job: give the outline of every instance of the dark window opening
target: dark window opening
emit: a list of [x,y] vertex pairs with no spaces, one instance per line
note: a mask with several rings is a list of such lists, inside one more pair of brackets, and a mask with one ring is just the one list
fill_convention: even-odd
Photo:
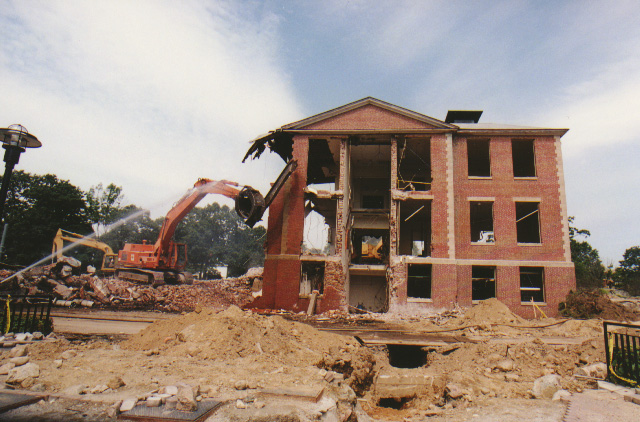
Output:
[[520,267],[520,283],[521,301],[524,302],[544,302],[544,267]]
[[470,202],[470,228],[471,242],[486,243],[495,243],[495,238],[493,224],[493,201],[478,201],[476,202]]
[[410,298],[414,298],[431,299],[431,278],[432,268],[431,264],[409,264],[408,268],[407,289],[407,296]]
[[335,185],[339,171],[337,159],[339,152],[339,142],[334,142],[330,143],[325,139],[309,139],[307,177],[307,185],[320,184],[331,184]]
[[397,368],[418,368],[427,364],[428,360],[428,353],[422,346],[404,345],[396,345],[390,344],[387,345],[389,361],[390,365]]
[[513,165],[514,177],[536,177],[534,142],[533,140],[512,140],[512,149]]
[[481,266],[472,266],[472,300],[484,300],[496,297],[496,288],[495,267]]
[[485,177],[491,177],[490,153],[489,140],[467,140],[468,166],[468,176]]
[[541,243],[540,235],[539,212],[539,202],[516,202],[516,215],[517,237],[517,243]]
[[398,189],[406,191],[427,191],[431,189],[430,139],[409,139],[398,142],[398,150],[397,165],[398,171],[397,175],[398,181]]
[[387,261],[389,252],[389,231],[380,229],[352,229],[352,263],[357,264],[383,264]]
[[324,262],[301,262],[300,295],[310,295],[314,290],[321,294],[323,293],[324,283],[324,278],[325,266]]
[[425,257],[431,256],[431,201],[417,201],[411,200],[409,201],[400,202],[399,206],[400,210],[398,245],[398,254]]

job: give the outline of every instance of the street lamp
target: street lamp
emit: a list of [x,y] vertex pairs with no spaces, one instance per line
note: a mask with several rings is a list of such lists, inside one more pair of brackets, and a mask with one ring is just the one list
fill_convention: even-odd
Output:
[[5,128],[0,128],[0,139],[3,143],[2,147],[6,150],[4,156],[4,160],[6,164],[5,171],[0,189],[0,223],[4,221],[4,208],[6,200],[12,172],[14,167],[19,161],[20,154],[27,148],[36,148],[42,145],[40,141],[34,136],[28,133],[27,129],[21,125],[16,124]]

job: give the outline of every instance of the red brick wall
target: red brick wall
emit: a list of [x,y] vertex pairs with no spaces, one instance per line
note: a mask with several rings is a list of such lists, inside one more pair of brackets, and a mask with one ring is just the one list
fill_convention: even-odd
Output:
[[[558,179],[554,137],[535,138],[535,147],[537,180],[522,180],[514,179],[513,174],[511,148],[511,137],[493,137],[490,144],[492,178],[484,180],[469,179],[467,175],[467,154],[465,138],[454,138],[454,183],[456,215],[456,259],[490,259],[564,261],[563,226],[559,193],[560,186]],[[517,245],[515,215],[515,198],[540,198],[539,214],[540,218],[541,245],[531,246]],[[487,245],[470,244],[470,224],[469,197],[487,197],[496,198],[493,204],[495,244]]]
[[434,197],[431,207],[432,237],[432,251],[431,256],[435,258],[449,258],[448,232],[447,177],[447,141],[445,135],[436,135],[431,138],[431,155],[432,179],[432,187],[431,192]]

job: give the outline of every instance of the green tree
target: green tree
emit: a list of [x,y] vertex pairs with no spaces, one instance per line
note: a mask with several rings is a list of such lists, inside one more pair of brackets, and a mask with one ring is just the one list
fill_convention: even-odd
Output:
[[5,257],[4,262],[15,265],[29,265],[51,254],[53,237],[59,228],[85,235],[93,232],[88,216],[87,207],[83,192],[68,181],[58,179],[54,174],[34,175],[21,171],[16,171],[13,175],[5,209],[5,221],[8,225],[8,229],[5,246]]
[[599,257],[598,251],[591,246],[585,239],[590,236],[590,231],[583,229],[578,229],[573,226],[574,217],[569,217],[569,228],[571,256],[575,266],[576,281],[578,289],[591,289],[601,287],[604,279],[606,270]]
[[246,226],[233,210],[226,206],[221,206],[215,202],[204,207],[194,208],[183,220],[178,226],[174,237],[176,242],[186,243],[188,248],[188,270],[201,275],[212,271],[214,266],[228,266],[228,276],[237,276],[245,273],[249,267],[262,265],[264,261],[264,253],[261,239],[266,231],[263,227],[250,228]]
[[116,221],[117,217],[122,209],[121,204],[124,198],[122,192],[122,188],[111,183],[105,189],[101,183],[96,186],[92,186],[86,194],[86,199],[88,207],[88,215],[90,220],[94,225],[94,229],[99,236],[103,233],[106,226]]
[[623,255],[623,259],[619,263],[619,267],[615,269],[614,278],[621,288],[633,295],[640,295],[640,246],[633,246],[626,250]]

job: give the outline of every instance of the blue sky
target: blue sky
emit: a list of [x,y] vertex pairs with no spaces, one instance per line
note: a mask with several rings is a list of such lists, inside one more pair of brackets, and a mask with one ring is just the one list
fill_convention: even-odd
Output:
[[35,173],[54,173],[86,190],[97,183],[122,185],[127,201],[150,209],[157,217],[199,177],[232,179],[265,191],[283,164],[275,155],[246,165],[240,162],[251,138],[282,125],[370,95],[442,120],[448,109],[483,109],[483,122],[569,128],[563,144],[569,215],[575,215],[577,227],[591,230],[590,243],[599,250],[605,264],[617,263],[625,249],[639,243],[638,159],[640,155],[640,2],[635,1],[248,1],[0,0],[0,127],[20,122],[42,141],[44,147],[23,154],[18,168]]

